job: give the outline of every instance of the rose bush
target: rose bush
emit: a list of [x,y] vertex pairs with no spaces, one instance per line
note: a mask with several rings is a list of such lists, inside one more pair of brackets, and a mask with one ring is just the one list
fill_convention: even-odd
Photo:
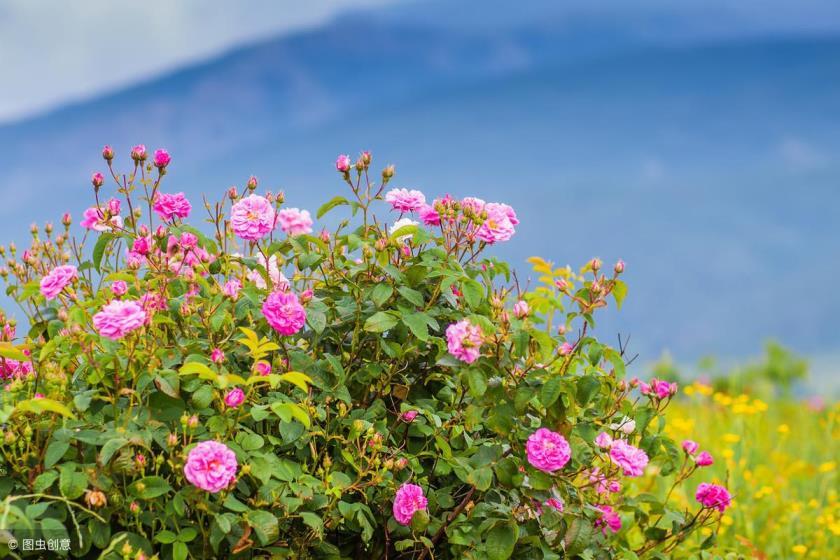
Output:
[[261,193],[253,176],[242,193],[231,187],[221,202],[204,202],[205,224],[196,228],[198,209],[181,193],[168,192],[164,179],[172,159],[164,149],[149,157],[143,145],[132,148],[128,172],[117,171],[112,148],[102,151],[115,187],[108,190],[102,172],[92,176],[95,204],[84,212],[80,237],[65,214],[62,229],[32,227],[32,243],[22,254],[12,245],[1,247],[8,293],[26,313],[28,333],[5,314],[0,349],[0,420],[3,430],[0,527],[6,552],[27,556],[11,543],[28,535],[72,544],[56,555],[111,558],[214,558],[268,556],[280,558],[628,558],[698,554],[678,548],[690,531],[714,525],[732,498],[721,485],[699,487],[696,508],[681,511],[645,492],[647,477],[667,478],[680,486],[707,460],[692,441],[679,445],[663,435],[663,411],[678,388],[668,382],[625,380],[624,348],[614,349],[593,339],[594,313],[612,301],[620,305],[626,294],[621,261],[607,274],[597,258],[577,272],[532,258],[539,280],[532,290],[524,289],[505,263],[487,255],[489,246],[511,239],[520,221],[507,204],[445,196],[430,203],[417,189],[387,189],[393,166],[371,181],[371,156],[339,157],[335,165],[347,191],[320,207],[315,219],[343,208],[349,214],[334,230],[315,233],[309,211],[283,207],[284,194]]

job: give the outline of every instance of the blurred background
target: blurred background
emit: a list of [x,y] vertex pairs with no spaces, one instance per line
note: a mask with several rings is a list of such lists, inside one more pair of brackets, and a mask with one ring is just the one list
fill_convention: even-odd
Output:
[[256,174],[264,188],[285,191],[289,205],[313,210],[344,188],[333,166],[336,154],[372,150],[375,167],[397,164],[395,185],[421,189],[428,197],[473,195],[514,205],[522,221],[513,240],[495,249],[528,277],[530,255],[577,267],[595,255],[610,263],[624,258],[630,291],[624,308],[601,321],[598,336],[614,345],[620,332],[644,366],[668,356],[689,375],[705,375],[737,363],[797,373],[803,364],[772,345],[762,359],[768,339],[808,359],[810,392],[836,393],[840,384],[840,291],[837,287],[840,264],[840,5],[830,0],[532,1],[472,0],[180,1],[148,0],[140,6],[94,0],[59,3],[24,0],[0,0],[0,240],[26,243],[29,222],[54,220],[68,209],[77,219],[90,202],[90,174],[104,168],[100,148],[110,143],[126,166],[131,145],[167,148],[173,157],[166,191],[185,191],[198,209],[201,192],[214,196]]

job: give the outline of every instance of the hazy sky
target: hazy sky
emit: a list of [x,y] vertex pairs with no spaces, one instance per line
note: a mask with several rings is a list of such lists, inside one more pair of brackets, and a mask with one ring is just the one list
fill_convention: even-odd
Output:
[[0,0],[0,122],[14,120],[61,104],[125,85],[241,44],[286,31],[318,24],[344,10],[394,2],[389,0],[252,0],[240,2],[225,0],[146,0],[140,3],[115,0],[76,0],[65,2],[50,0]]

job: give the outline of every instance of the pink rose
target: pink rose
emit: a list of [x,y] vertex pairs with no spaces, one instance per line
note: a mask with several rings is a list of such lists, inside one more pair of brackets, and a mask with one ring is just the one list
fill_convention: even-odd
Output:
[[554,509],[559,513],[562,513],[564,510],[564,504],[561,500],[552,497],[545,501],[543,504]]
[[410,190],[403,188],[395,188],[386,193],[385,200],[390,203],[393,209],[402,212],[413,212],[418,210],[425,205],[426,200],[422,192],[415,190]]
[[307,210],[301,210],[297,208],[287,208],[280,210],[277,214],[277,221],[283,231],[291,236],[311,233],[313,223],[310,214]]
[[475,235],[478,239],[491,244],[501,241],[507,241],[514,235],[515,231],[514,224],[511,220],[510,215],[512,211],[509,206],[496,203],[487,203],[484,208],[487,214],[486,218],[478,229]]
[[574,346],[570,343],[568,342],[564,342],[561,346],[558,352],[562,355],[568,355],[574,350]]
[[619,531],[622,525],[620,516],[615,512],[611,506],[605,505],[596,506],[601,512],[601,516],[595,522],[595,528],[601,527],[605,535],[608,529],[614,533]]
[[102,186],[104,182],[104,175],[100,172],[94,172],[91,177],[91,182],[94,187],[98,188]]
[[458,359],[469,364],[474,362],[480,355],[480,348],[483,341],[483,336],[480,328],[470,323],[466,318],[456,323],[449,325],[446,330],[447,343],[449,353]]
[[694,455],[698,451],[699,447],[698,443],[692,440],[687,440],[682,441],[682,447],[686,453],[690,455]]
[[528,437],[526,445],[526,451],[528,462],[534,467],[542,471],[549,473],[562,469],[569,462],[571,455],[571,449],[568,442],[562,435],[545,428],[540,428]]
[[234,279],[228,280],[223,286],[222,291],[224,295],[234,300],[238,298],[238,295],[241,288],[241,283],[238,279]]
[[192,484],[201,489],[212,493],[216,493],[228,487],[235,479],[238,466],[235,454],[225,444],[215,441],[203,441],[195,446],[189,453],[184,468],[185,477]]
[[78,272],[76,267],[71,265],[61,265],[50,271],[40,282],[40,292],[44,295],[47,300],[55,299],[63,289],[74,281],[78,276]]
[[610,456],[615,463],[622,469],[624,475],[634,477],[641,476],[648,463],[648,456],[644,451],[633,446],[622,440],[614,440],[610,449]]
[[146,256],[149,252],[151,247],[151,241],[149,237],[140,237],[135,239],[132,245],[132,251],[142,256]]
[[697,466],[702,467],[711,466],[714,461],[712,456],[708,451],[703,451],[696,457],[695,462]]
[[275,226],[276,213],[274,208],[267,198],[252,194],[235,203],[231,210],[231,226],[234,233],[243,240],[255,240],[263,238],[271,232]]
[[95,207],[87,208],[83,213],[83,218],[79,225],[87,229],[91,229],[102,232],[121,228],[123,224],[122,218],[118,215],[110,216],[106,219],[104,211]]
[[127,283],[121,280],[117,280],[112,283],[111,288],[112,293],[116,296],[122,296],[126,294],[128,289]]
[[418,410],[410,410],[405,412],[400,415],[400,419],[406,423],[410,423],[414,421],[418,414]]
[[336,170],[342,173],[347,173],[350,169],[351,165],[351,161],[349,155],[344,155],[342,154],[337,157],[335,164]]
[[517,318],[522,319],[528,316],[530,309],[528,304],[525,300],[521,300],[514,304],[513,310],[514,314]]
[[608,449],[612,445],[613,441],[612,437],[608,434],[604,432],[600,432],[595,438],[594,442],[599,448],[604,449]]
[[415,484],[405,483],[397,490],[393,504],[393,514],[397,522],[403,525],[409,525],[415,512],[427,509],[428,502],[421,487]]
[[256,362],[254,367],[257,374],[261,376],[267,376],[271,374],[272,368],[270,363],[266,361],[261,361]]
[[143,161],[147,158],[146,148],[144,144],[140,144],[135,146],[131,149],[131,158],[136,161]]
[[712,508],[716,509],[720,512],[724,512],[731,504],[731,496],[727,489],[718,485],[707,483],[702,483],[698,486],[695,497],[697,501],[702,504],[705,508]]
[[191,249],[196,247],[198,240],[197,236],[189,232],[185,232],[181,234],[180,241],[180,246],[184,249]]
[[288,336],[299,332],[303,327],[305,323],[306,315],[304,307],[300,304],[297,296],[291,292],[275,291],[266,298],[262,307],[262,312],[270,326],[281,335]]
[[185,196],[183,192],[173,194],[157,193],[155,196],[153,208],[160,218],[166,221],[170,221],[177,217],[183,219],[188,217],[191,211],[191,204]]
[[153,161],[154,165],[160,169],[168,166],[172,159],[166,149],[157,149],[154,153]]
[[235,408],[239,406],[244,402],[245,398],[244,392],[241,388],[237,387],[227,392],[224,398],[225,405],[230,408]]
[[222,363],[225,359],[225,353],[219,348],[217,347],[212,350],[210,357],[211,361],[215,363]]
[[147,317],[146,311],[138,302],[130,300],[114,300],[103,307],[101,311],[93,316],[93,324],[101,336],[115,340],[120,339],[130,332],[139,328],[145,324]]
[[440,216],[438,212],[433,205],[423,204],[418,210],[418,215],[422,222],[426,225],[437,226],[441,224]]

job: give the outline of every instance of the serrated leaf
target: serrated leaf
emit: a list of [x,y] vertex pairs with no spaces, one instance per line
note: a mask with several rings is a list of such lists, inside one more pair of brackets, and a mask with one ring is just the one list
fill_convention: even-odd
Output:
[[380,311],[371,316],[365,321],[364,330],[370,332],[384,332],[394,327],[398,322],[397,316],[393,313]]
[[512,556],[518,537],[518,526],[512,522],[498,523],[489,531],[485,545],[486,552],[490,560],[506,560]]

